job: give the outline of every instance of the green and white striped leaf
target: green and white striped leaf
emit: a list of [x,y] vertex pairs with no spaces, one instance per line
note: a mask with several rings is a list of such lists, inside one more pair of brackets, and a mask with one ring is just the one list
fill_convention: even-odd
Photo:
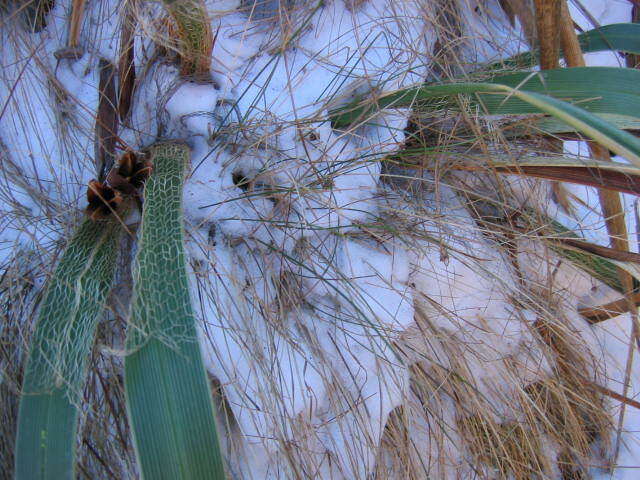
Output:
[[154,146],[151,150],[154,172],[146,182],[137,256],[134,265],[134,286],[130,324],[127,341],[129,353],[125,359],[125,391],[129,418],[142,476],[147,479],[162,480],[224,479],[223,461],[218,442],[210,389],[201,356],[187,278],[182,213],[182,188],[190,153],[187,145],[168,143]]
[[15,468],[16,479],[49,479],[54,480],[75,479],[75,449],[78,419],[78,407],[86,379],[87,365],[95,335],[95,330],[113,281],[121,227],[117,220],[94,222],[87,219],[75,233],[47,285],[30,346],[24,374],[18,421]]

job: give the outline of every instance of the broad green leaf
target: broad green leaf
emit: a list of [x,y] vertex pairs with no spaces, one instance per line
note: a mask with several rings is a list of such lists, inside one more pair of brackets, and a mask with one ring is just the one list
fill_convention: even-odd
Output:
[[117,220],[94,222],[87,219],[75,233],[48,283],[31,342],[25,370],[19,411],[15,465],[16,479],[49,479],[54,480],[75,479],[75,449],[79,406],[86,378],[87,364],[95,336],[95,329],[113,280],[121,227]]
[[[486,82],[504,85],[516,89],[548,95],[571,103],[593,113],[603,113],[621,115],[639,119],[640,105],[640,71],[635,69],[604,67],[577,67],[548,70],[537,72],[525,72],[489,77]],[[515,98],[506,99],[493,95],[481,95],[480,99],[483,108],[486,112],[499,115],[510,114],[547,113],[536,106],[521,99]]]
[[584,53],[604,51],[619,51],[629,53],[640,54],[640,24],[632,23],[620,23],[605,25],[600,27],[583,33],[578,36],[581,47]]
[[141,471],[144,478],[158,480],[224,479],[223,461],[218,442],[210,389],[200,352],[186,269],[182,212],[182,188],[190,151],[184,144],[167,143],[154,146],[151,151],[154,170],[145,187],[144,202],[137,255],[134,266],[134,286],[130,324],[127,341],[129,353],[125,359],[125,391],[129,418]]
[[[640,72],[627,69],[594,69],[598,84],[579,79],[592,74],[590,68],[552,70],[533,74],[515,74],[492,78],[493,83],[464,83],[433,85],[419,85],[383,95],[372,101],[356,101],[330,112],[333,128],[345,128],[355,123],[366,122],[378,111],[385,108],[413,107],[418,110],[429,110],[439,106],[451,104],[451,98],[460,95],[470,95],[480,114],[512,114],[545,113],[553,116],[612,151],[640,166],[640,140],[599,117],[582,108],[549,95],[562,96],[581,101],[580,105],[610,105],[596,99],[604,96],[611,98],[604,90],[619,92],[619,96],[613,96],[615,100],[613,109],[623,107],[622,97],[627,98],[626,108],[634,102],[638,103],[640,98],[637,94],[640,83],[634,85],[630,83],[634,77],[627,74],[634,71],[637,75],[636,81],[640,82]],[[621,82],[616,88],[611,84],[617,80]],[[571,82],[575,82],[577,86],[571,88]]]
[[[532,103],[511,93],[506,99],[504,94],[496,95],[496,89],[488,90],[485,94],[481,88],[473,88],[473,85],[503,85],[513,89],[547,95],[573,104],[590,112],[602,114],[615,115],[638,120],[640,116],[640,70],[608,67],[578,67],[548,70],[537,72],[523,72],[487,77],[479,81],[449,84],[423,84],[400,91],[387,94],[378,99],[379,108],[412,106],[418,108],[441,106],[453,107],[457,106],[455,98],[445,98],[461,93],[475,93],[472,104],[478,107],[481,114],[496,115],[514,115],[550,113]],[[355,119],[363,110],[355,110],[350,114]],[[438,97],[437,93],[440,89],[446,92]],[[370,107],[371,113],[375,110]]]

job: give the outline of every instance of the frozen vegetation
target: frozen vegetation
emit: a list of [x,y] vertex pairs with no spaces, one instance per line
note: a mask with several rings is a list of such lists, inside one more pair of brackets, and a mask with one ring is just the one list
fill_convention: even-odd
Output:
[[[224,0],[205,2],[215,37],[210,83],[182,79],[166,40],[170,28],[160,2],[87,1],[79,42],[83,50],[78,58],[56,58],[55,53],[67,44],[70,1],[56,1],[44,29],[30,34],[17,19],[5,20],[0,31],[0,260],[3,282],[11,275],[28,283],[6,314],[0,332],[19,346],[1,357],[5,390],[15,391],[16,360],[32,322],[34,301],[69,235],[84,214],[86,184],[98,175],[94,142],[101,59],[117,65],[125,8],[136,20],[134,61],[138,75],[131,111],[118,132],[118,149],[144,150],[159,139],[186,139],[192,151],[184,198],[191,292],[199,323],[200,342],[215,393],[219,427],[231,478],[536,478],[579,478],[578,471],[596,478],[636,479],[640,461],[640,411],[627,406],[619,439],[616,432],[621,403],[565,380],[568,369],[632,399],[640,390],[640,370],[633,366],[630,390],[623,390],[631,321],[628,313],[591,327],[578,313],[578,306],[617,298],[615,292],[558,256],[533,236],[515,238],[508,249],[478,221],[465,192],[498,199],[508,206],[539,209],[592,240],[608,244],[595,188],[566,186],[578,201],[571,215],[556,206],[550,182],[475,172],[450,172],[445,165],[454,148],[439,155],[441,170],[400,168],[381,160],[404,146],[411,109],[385,110],[367,124],[346,131],[332,128],[328,112],[354,99],[430,80],[446,80],[529,48],[517,21],[511,23],[498,0],[326,0],[321,2]],[[126,438],[119,369],[122,363],[130,278],[123,266],[92,359],[83,434],[101,453],[118,479],[136,475],[131,445]],[[449,119],[430,119],[439,129],[432,142],[443,145],[449,128],[468,121],[487,131],[483,147],[502,152],[509,149],[493,122],[453,113]],[[630,1],[580,2],[601,25],[631,20]],[[85,448],[79,457],[92,478],[108,478],[102,465]],[[587,56],[592,65],[619,65],[621,56],[612,53]],[[565,142],[565,152],[588,156],[584,142]],[[625,197],[630,232],[636,232],[632,197]],[[586,30],[594,26],[571,4],[574,20]],[[122,242],[125,259],[135,251],[135,235]],[[125,222],[133,235],[140,217],[136,211]],[[560,354],[550,346],[549,337],[562,345]]]

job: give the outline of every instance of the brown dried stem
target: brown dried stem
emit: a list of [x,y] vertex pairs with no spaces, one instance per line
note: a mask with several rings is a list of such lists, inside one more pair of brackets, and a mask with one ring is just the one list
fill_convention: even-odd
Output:
[[69,32],[68,41],[68,46],[69,50],[74,50],[78,48],[79,44],[79,39],[81,27],[85,6],[85,0],[73,0]]
[[101,59],[99,63],[100,71],[98,108],[95,127],[95,159],[99,174],[99,181],[104,180],[107,171],[111,169],[115,160],[115,153],[118,125],[118,117],[116,109],[115,68],[113,64],[107,60]]
[[133,0],[131,0],[124,6],[125,10],[121,33],[119,62],[118,64],[119,78],[118,111],[121,122],[125,120],[130,110],[135,84],[135,80],[136,76],[134,62],[134,35],[136,24],[136,18],[133,12]]
[[538,35],[538,42],[540,53],[540,66],[542,70],[558,68],[559,64],[559,48],[560,46],[558,32],[558,25],[560,17],[560,0],[535,0],[536,19],[536,23]]

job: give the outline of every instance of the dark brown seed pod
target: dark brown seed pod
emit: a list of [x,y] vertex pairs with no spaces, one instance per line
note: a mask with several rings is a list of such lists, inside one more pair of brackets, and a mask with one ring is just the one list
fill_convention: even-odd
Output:
[[132,194],[141,187],[152,172],[152,162],[142,159],[133,152],[127,150],[120,158],[117,166],[110,171],[107,177],[106,183],[113,188],[125,194]]
[[94,179],[89,182],[87,192],[87,197],[88,205],[86,209],[86,214],[94,221],[106,218],[111,214],[117,211],[118,207],[122,204],[123,200],[122,194],[108,185],[102,183]]

